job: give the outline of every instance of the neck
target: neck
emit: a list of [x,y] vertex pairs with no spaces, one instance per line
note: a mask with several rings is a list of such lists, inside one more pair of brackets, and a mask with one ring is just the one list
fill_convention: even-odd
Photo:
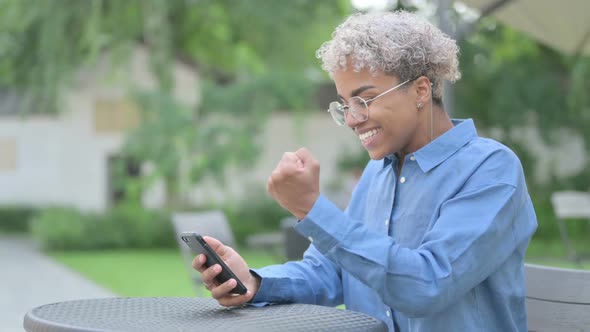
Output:
[[431,114],[430,104],[427,104],[422,111],[422,119],[420,122],[419,127],[413,140],[413,144],[411,144],[405,149],[399,153],[400,157],[404,158],[407,154],[415,152],[435,139],[453,127],[452,121],[442,107],[435,105],[433,105]]
[[[453,124],[448,114],[443,108],[435,105],[432,110],[432,137],[429,142],[435,139],[449,130],[453,128]],[[431,123],[430,119],[427,123]]]

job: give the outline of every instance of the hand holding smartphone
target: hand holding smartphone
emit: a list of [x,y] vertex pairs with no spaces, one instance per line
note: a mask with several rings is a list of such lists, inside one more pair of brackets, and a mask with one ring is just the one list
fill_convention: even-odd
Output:
[[204,254],[206,257],[205,267],[209,267],[218,264],[222,267],[222,271],[216,276],[215,280],[220,284],[225,282],[230,279],[235,279],[237,283],[236,287],[229,293],[236,294],[244,294],[248,291],[243,284],[223,261],[219,256],[207,243],[199,234],[191,232],[182,232],[181,237],[182,241],[190,248],[195,255]]

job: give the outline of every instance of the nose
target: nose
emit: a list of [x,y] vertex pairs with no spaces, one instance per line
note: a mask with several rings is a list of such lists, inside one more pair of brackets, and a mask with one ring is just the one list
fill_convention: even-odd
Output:
[[360,121],[354,118],[350,113],[351,112],[345,112],[345,121],[346,125],[352,129],[353,129],[361,123],[365,121]]

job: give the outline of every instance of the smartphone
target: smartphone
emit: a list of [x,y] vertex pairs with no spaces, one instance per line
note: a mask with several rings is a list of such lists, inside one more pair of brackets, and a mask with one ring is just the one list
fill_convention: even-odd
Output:
[[204,266],[209,267],[218,264],[222,267],[222,271],[217,275],[215,279],[219,284],[223,283],[232,278],[237,281],[237,286],[229,293],[238,294],[244,294],[247,292],[247,288],[243,284],[217,254],[199,234],[191,232],[182,232],[181,237],[182,241],[190,248],[195,255],[204,254],[207,258]]

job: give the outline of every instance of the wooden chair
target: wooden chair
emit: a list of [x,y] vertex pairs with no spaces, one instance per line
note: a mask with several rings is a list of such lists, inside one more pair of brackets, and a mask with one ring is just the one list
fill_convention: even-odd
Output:
[[529,331],[539,332],[552,331],[560,332],[577,331],[590,331],[590,271],[557,268],[530,264],[525,264],[526,282],[526,302]]
[[552,194],[551,199],[561,238],[568,251],[569,258],[578,264],[580,264],[580,260],[573,245],[570,241],[566,226],[564,222],[565,219],[578,218],[590,219],[590,193],[575,191],[561,191]]
[[222,243],[231,247],[235,247],[235,240],[228,221],[223,211],[213,211],[191,212],[174,213],[172,216],[172,221],[175,231],[177,241],[190,276],[191,276],[194,285],[197,290],[201,289],[202,282],[200,274],[192,268],[192,262],[195,256],[188,247],[180,238],[180,234],[184,232],[194,232],[206,236],[211,236],[221,241]]

